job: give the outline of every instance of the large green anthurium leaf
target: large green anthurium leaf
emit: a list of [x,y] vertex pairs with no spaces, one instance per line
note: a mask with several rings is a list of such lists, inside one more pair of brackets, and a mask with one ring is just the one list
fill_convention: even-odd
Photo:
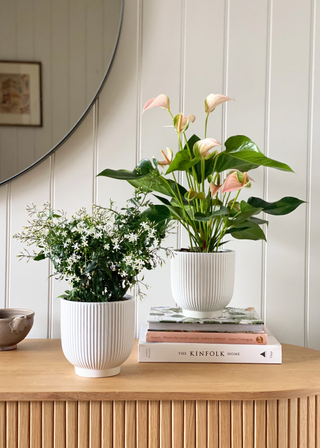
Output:
[[[226,150],[220,153],[218,156],[217,165],[220,157],[223,158],[230,156],[245,162],[259,166],[264,166],[281,170],[285,171],[294,172],[289,166],[285,164],[269,158],[264,155],[259,149],[255,143],[249,138],[241,135],[237,135],[229,138],[225,143]],[[226,169],[225,167],[218,167],[220,168]],[[233,167],[229,166],[228,169]]]
[[164,205],[170,211],[172,216],[174,219],[183,220],[185,219],[183,212],[183,209],[172,205],[167,199],[156,195],[154,195],[155,197],[161,201]]
[[199,221],[204,222],[210,221],[211,219],[216,217],[219,216],[225,216],[229,214],[229,209],[226,207],[222,206],[219,210],[217,210],[211,214],[210,215],[206,215],[202,213],[198,212],[194,215],[195,220]]
[[247,202],[250,205],[257,208],[261,208],[266,213],[273,215],[285,215],[293,211],[300,205],[305,202],[301,200],[294,197],[285,197],[275,202],[270,203],[263,200],[259,198],[254,197],[250,197]]
[[174,171],[186,171],[188,170],[197,163],[198,163],[200,159],[196,158],[190,159],[189,151],[187,149],[183,149],[176,154],[169,167],[166,173],[167,174],[168,174]]
[[118,170],[106,169],[99,173],[97,176],[109,177],[114,179],[125,180],[134,180],[144,178],[152,172],[156,171],[152,164],[152,162],[148,159],[142,159],[134,170],[130,172],[130,171],[122,169]]
[[267,224],[268,226],[269,222],[269,221],[262,219],[261,219],[253,216],[249,218],[249,221],[251,221],[259,225]]
[[147,176],[142,178],[129,180],[128,181],[134,188],[139,188],[148,193],[155,191],[162,194],[172,197],[179,196],[179,192],[184,201],[184,196],[187,191],[184,187],[179,184],[176,185],[175,182],[170,179],[166,179],[162,177],[159,173],[155,171]]
[[233,219],[228,221],[229,224],[233,226],[235,226],[241,223],[242,223],[252,216],[260,213],[263,209],[261,208],[250,207],[252,209],[241,212]]
[[259,225],[251,221],[245,221],[240,224],[239,223],[239,227],[234,227],[227,230],[226,234],[231,234],[234,238],[239,239],[259,240],[263,240],[266,241],[266,239],[265,235],[263,231],[259,226]]
[[214,167],[216,172],[220,173],[224,171],[232,169],[236,169],[243,172],[247,172],[251,170],[255,169],[259,167],[259,165],[235,158],[223,151],[217,158],[215,167]]
[[172,219],[172,215],[169,209],[165,205],[152,204],[150,207],[143,211],[142,215],[151,221],[156,223],[164,230]]

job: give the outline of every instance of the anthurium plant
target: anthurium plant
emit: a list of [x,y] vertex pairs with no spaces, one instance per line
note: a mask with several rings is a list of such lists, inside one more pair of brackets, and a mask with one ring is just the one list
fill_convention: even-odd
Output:
[[[205,119],[203,140],[195,134],[188,138],[186,132],[195,120],[195,115],[184,116],[181,112],[174,116],[171,111],[169,98],[161,93],[158,97],[149,99],[144,107],[143,112],[156,107],[160,107],[168,112],[172,121],[172,126],[177,134],[179,147],[175,155],[170,148],[161,151],[164,160],[152,160],[144,159],[131,171],[106,169],[98,175],[127,181],[134,187],[147,193],[152,193],[163,205],[154,205],[154,213],[158,213],[158,219],[172,219],[178,221],[188,232],[190,243],[190,251],[215,252],[226,242],[224,238],[228,234],[238,239],[266,240],[262,225],[268,222],[257,215],[263,213],[274,215],[285,215],[295,210],[303,201],[293,197],[285,197],[275,202],[270,203],[256,197],[250,197],[247,201],[238,199],[242,188],[250,188],[253,180],[247,173],[261,166],[290,172],[294,172],[287,164],[266,157],[251,139],[243,135],[232,136],[225,141],[224,146],[215,139],[207,136],[207,127],[210,114],[221,104],[232,99],[222,94],[211,94],[204,100]],[[185,174],[186,186],[178,182],[177,175],[180,171]]]

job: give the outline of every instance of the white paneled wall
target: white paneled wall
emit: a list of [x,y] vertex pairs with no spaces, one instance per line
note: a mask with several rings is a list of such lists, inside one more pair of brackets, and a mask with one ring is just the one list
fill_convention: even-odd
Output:
[[[267,231],[268,243],[240,241],[231,241],[229,247],[237,250],[236,288],[232,304],[236,306],[255,306],[263,315],[269,327],[281,341],[320,349],[319,298],[320,243],[318,202],[320,159],[317,149],[319,145],[320,93],[320,14],[315,0],[241,0],[180,0],[174,1],[126,0],[123,27],[116,56],[105,87],[93,109],[75,133],[54,155],[29,173],[0,188],[0,304],[7,306],[25,306],[37,311],[32,337],[59,337],[59,302],[54,299],[63,291],[64,285],[47,278],[50,269],[46,263],[18,263],[14,257],[19,250],[18,244],[12,240],[12,233],[20,229],[26,218],[24,208],[27,203],[50,199],[56,207],[61,207],[71,212],[80,206],[89,206],[93,200],[106,206],[111,195],[121,206],[132,192],[131,186],[118,181],[95,177],[104,167],[131,169],[140,158],[158,157],[165,147],[178,148],[173,129],[162,127],[170,123],[168,112],[160,109],[149,110],[141,117],[142,104],[149,98],[165,92],[170,98],[172,111],[196,114],[197,120],[189,129],[203,137],[204,121],[203,99],[210,93],[225,93],[237,100],[219,107],[210,117],[208,135],[222,141],[234,134],[246,134],[255,141],[263,152],[290,165],[296,174],[261,169],[251,173],[255,181],[247,195],[261,196],[270,201],[292,195],[309,201],[291,215],[271,219]],[[146,301],[137,304],[137,328],[145,321],[150,305],[173,303],[170,288],[170,262],[163,268],[146,274],[146,281],[151,286]],[[171,247],[186,242],[185,236],[179,233],[170,237]],[[71,85],[66,83],[64,96],[68,95]]]

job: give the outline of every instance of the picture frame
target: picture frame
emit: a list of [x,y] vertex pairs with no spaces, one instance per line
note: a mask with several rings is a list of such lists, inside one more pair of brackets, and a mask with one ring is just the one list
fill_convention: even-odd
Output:
[[9,61],[4,61],[0,60],[0,126],[27,126],[42,127],[42,93],[41,70],[41,62]]

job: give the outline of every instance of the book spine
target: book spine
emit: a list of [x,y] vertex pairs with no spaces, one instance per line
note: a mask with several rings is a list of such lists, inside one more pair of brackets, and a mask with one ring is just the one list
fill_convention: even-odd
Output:
[[261,346],[257,345],[223,344],[205,344],[193,343],[195,344],[183,343],[179,344],[173,343],[150,343],[139,341],[139,362],[171,362],[206,363],[247,363],[270,364],[280,364],[282,361],[282,348],[280,344]]
[[214,333],[192,332],[147,331],[146,336],[146,342],[179,343],[202,343],[235,344],[248,344],[267,345],[267,334],[265,333],[252,334],[248,333]]

